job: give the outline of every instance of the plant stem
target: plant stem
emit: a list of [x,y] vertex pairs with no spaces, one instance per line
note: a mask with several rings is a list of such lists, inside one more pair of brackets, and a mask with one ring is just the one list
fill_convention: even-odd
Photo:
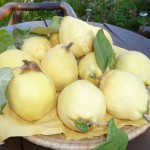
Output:
[[37,71],[41,72],[42,72],[42,71],[37,63],[33,61],[23,60],[21,60],[25,63],[24,64],[22,67],[23,71],[22,69],[22,73],[23,73],[27,71],[33,70],[39,72]]
[[143,116],[149,123],[150,121],[150,117],[146,114],[144,114]]
[[70,52],[70,50],[69,50],[72,45],[75,43],[71,42],[69,44],[62,47],[63,48],[65,48],[67,52]]
[[100,82],[101,78],[100,77],[96,77],[96,76],[93,72],[92,74],[91,72],[90,77],[96,80],[99,80]]
[[67,50],[75,43],[72,42],[71,42],[65,47]]

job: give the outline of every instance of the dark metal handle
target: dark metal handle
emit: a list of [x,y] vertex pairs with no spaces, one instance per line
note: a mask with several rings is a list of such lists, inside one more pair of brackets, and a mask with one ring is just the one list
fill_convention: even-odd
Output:
[[[68,3],[64,2],[50,2],[34,3],[15,3],[11,2],[13,3],[8,3],[0,8],[0,20],[4,19],[7,16],[15,11],[19,11],[17,12],[23,11],[27,11],[48,10],[62,10],[65,15],[71,16],[77,18],[77,16],[73,9]],[[8,24],[12,24],[15,22],[12,22]],[[17,13],[16,14],[17,16]]]

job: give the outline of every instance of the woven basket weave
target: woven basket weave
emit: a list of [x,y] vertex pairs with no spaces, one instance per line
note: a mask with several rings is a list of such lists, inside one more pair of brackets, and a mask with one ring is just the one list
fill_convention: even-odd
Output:
[[[33,143],[37,145],[38,145],[49,148],[63,150],[90,150],[99,144],[104,142],[105,140],[106,142],[106,135],[101,136],[97,137],[89,138],[91,139],[74,140],[65,140],[64,136],[62,135],[54,135],[50,136],[36,135],[37,136],[25,137],[24,138]],[[149,122],[148,124],[142,126],[138,128],[137,127],[129,126],[124,126],[123,129],[128,135],[129,139],[130,140],[138,136],[146,131],[150,126]]]

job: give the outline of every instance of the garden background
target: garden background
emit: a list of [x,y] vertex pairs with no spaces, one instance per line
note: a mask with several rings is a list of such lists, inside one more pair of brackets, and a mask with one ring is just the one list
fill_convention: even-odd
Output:
[[[131,30],[135,32],[137,31],[139,26],[143,25],[150,26],[150,0],[62,0],[67,2],[72,6],[78,17],[82,19],[82,20],[95,22],[102,23],[107,23],[125,28],[129,30]],[[55,11],[41,11],[36,11],[32,12],[23,12],[23,20],[24,22],[37,20],[44,19],[50,19],[53,17],[52,16],[56,15]],[[9,2],[42,2],[42,0],[1,0],[0,3],[0,7],[5,4]],[[11,16],[8,16],[7,18],[1,21],[0,22],[0,27],[6,26]],[[44,1],[52,2],[53,0],[46,0]],[[144,16],[140,15],[141,11]],[[61,0],[54,0],[60,2]]]

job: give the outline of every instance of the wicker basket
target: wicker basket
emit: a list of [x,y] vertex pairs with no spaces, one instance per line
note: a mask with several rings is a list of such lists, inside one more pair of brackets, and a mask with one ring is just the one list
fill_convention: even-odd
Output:
[[[24,138],[33,143],[37,145],[38,145],[49,148],[63,150],[90,150],[92,149],[99,144],[104,142],[105,140],[106,142],[106,137],[105,135],[97,137],[89,138],[91,139],[74,140],[65,140],[64,136],[62,135],[42,136],[44,135],[37,135],[29,137],[24,137]],[[139,128],[131,126],[124,126],[123,129],[128,135],[129,139],[130,140],[138,136],[146,131],[150,126],[150,124],[145,124],[147,125],[144,125]]]

